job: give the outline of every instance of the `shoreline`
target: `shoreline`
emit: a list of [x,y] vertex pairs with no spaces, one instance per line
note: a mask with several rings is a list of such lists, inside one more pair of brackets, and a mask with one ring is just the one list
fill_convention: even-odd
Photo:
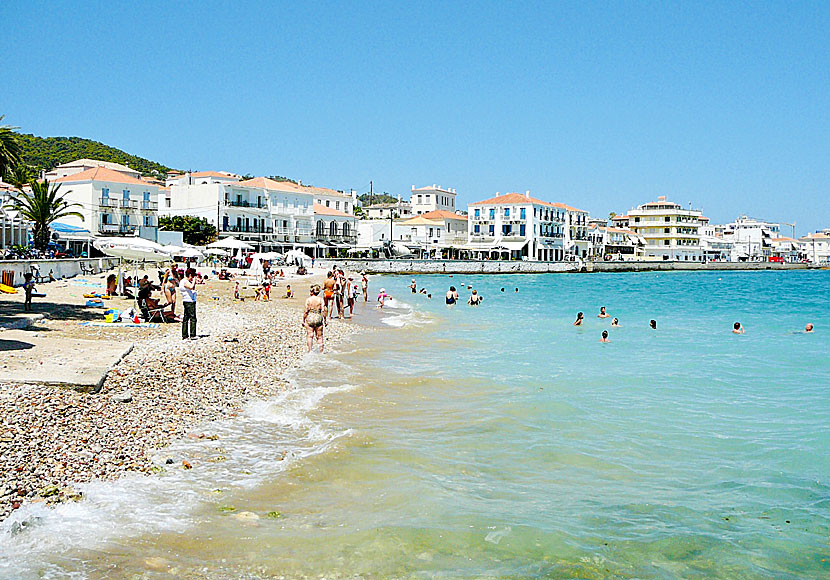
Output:
[[[150,458],[161,449],[184,437],[196,438],[211,437],[199,431],[215,420],[237,416],[248,402],[272,398],[290,388],[282,377],[287,370],[298,367],[306,353],[305,331],[299,322],[309,285],[321,281],[320,273],[301,278],[288,279],[273,287],[271,302],[232,301],[232,282],[212,280],[199,290],[197,342],[182,341],[180,322],[149,329],[82,327],[77,321],[55,317],[42,320],[27,329],[34,334],[90,338],[133,345],[132,351],[115,365],[96,394],[87,394],[70,388],[31,383],[5,383],[0,398],[0,522],[24,504],[42,502],[50,504],[83,498],[74,486],[94,480],[114,480],[127,473],[153,474],[159,470]],[[344,337],[369,330],[358,321],[333,319],[326,330],[326,348],[338,345]],[[282,300],[285,282],[291,284],[295,298]],[[185,461],[175,467],[189,469]]]

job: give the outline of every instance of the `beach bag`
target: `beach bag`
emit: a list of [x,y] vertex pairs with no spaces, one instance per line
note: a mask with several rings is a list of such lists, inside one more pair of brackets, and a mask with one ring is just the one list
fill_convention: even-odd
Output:
[[115,322],[119,319],[120,311],[116,309],[107,309],[104,313],[106,323],[111,323]]

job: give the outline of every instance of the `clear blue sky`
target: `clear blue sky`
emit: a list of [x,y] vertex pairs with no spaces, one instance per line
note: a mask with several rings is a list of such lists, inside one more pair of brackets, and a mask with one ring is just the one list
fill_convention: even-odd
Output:
[[577,205],[601,217],[665,195],[684,205],[690,201],[716,222],[729,221],[741,213],[798,224],[799,233],[830,225],[830,3],[626,3],[613,7],[587,2],[416,2],[289,2],[38,2],[6,0],[0,4],[3,39],[0,111],[10,123],[41,136],[86,136],[177,168],[284,175],[317,185],[365,190],[373,179],[377,190],[408,195],[410,186],[436,183],[457,189],[462,205],[500,192],[531,190],[535,197]]

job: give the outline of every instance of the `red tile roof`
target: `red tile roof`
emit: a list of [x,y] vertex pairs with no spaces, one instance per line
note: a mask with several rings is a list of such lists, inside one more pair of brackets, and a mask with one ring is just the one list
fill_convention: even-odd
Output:
[[95,167],[75,174],[59,178],[53,181],[56,183],[69,183],[89,181],[99,181],[140,185],[152,187],[159,187],[156,185],[130,176],[118,171],[109,169],[102,167]]
[[463,221],[467,221],[467,216],[461,216],[452,212],[445,210],[434,210],[419,215],[414,217],[419,217],[427,219],[454,219]]
[[204,177],[232,178],[238,178],[238,176],[231,174],[222,172],[210,171],[206,171],[202,172],[195,172],[190,175],[195,178]]
[[565,209],[569,211],[579,212],[584,213],[589,213],[585,210],[583,210],[558,202],[557,202],[550,204],[556,207],[561,209]]
[[529,197],[524,194],[518,193],[509,193],[497,196],[483,201],[475,202],[469,205],[499,205],[508,204],[512,205],[517,204],[526,204],[530,203],[538,205],[552,206],[553,204],[535,198]]
[[320,215],[336,216],[347,217],[354,217],[349,214],[343,212],[323,205],[315,202],[313,205],[314,213]]

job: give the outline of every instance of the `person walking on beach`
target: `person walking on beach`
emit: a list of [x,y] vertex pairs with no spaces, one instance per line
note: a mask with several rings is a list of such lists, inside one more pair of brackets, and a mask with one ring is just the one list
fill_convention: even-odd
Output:
[[182,296],[182,301],[184,312],[182,319],[182,339],[185,340],[196,340],[196,326],[197,322],[196,313],[196,307],[197,293],[195,287],[195,279],[196,271],[192,268],[188,268],[185,273],[185,276],[179,284],[179,290]]
[[28,272],[24,274],[24,282],[23,286],[25,295],[24,307],[24,311],[28,312],[32,311],[32,296],[35,290],[35,287],[32,273]]
[[306,299],[302,322],[307,331],[307,340],[308,352],[312,352],[315,336],[320,346],[320,352],[323,353],[324,349],[324,345],[323,328],[326,324],[326,306],[323,299],[319,296],[321,289],[319,285],[315,284],[309,288],[309,297]]
[[366,272],[361,272],[362,280],[361,278],[361,283],[362,291],[364,298],[364,302],[368,302],[368,279],[365,273]]
[[323,285],[323,298],[325,309],[327,313],[327,317],[330,321],[332,312],[331,303],[334,298],[335,281],[333,273],[329,271]]

